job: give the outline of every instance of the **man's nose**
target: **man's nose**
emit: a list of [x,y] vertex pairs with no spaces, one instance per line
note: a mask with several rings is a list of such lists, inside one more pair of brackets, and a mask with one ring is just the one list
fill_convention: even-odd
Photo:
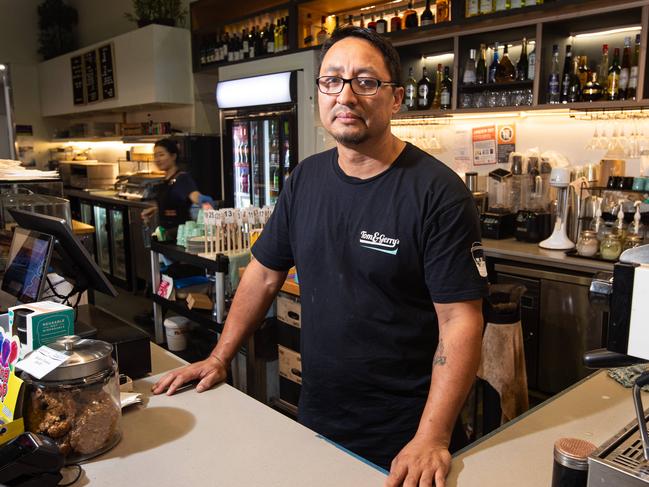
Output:
[[351,87],[351,83],[344,83],[342,91],[338,95],[337,102],[342,105],[355,105],[357,102],[357,95],[353,91]]

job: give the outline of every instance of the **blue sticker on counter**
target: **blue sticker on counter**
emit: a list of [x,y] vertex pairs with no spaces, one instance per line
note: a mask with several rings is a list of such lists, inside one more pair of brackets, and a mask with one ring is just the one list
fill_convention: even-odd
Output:
[[328,443],[332,445],[342,451],[357,459],[363,463],[373,468],[386,475],[390,473],[383,468],[356,454],[352,452],[346,448],[331,440],[317,433],[316,437],[324,440]]

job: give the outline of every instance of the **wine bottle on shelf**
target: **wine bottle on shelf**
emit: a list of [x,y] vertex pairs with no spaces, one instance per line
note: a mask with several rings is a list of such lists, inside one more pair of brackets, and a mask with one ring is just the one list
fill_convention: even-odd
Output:
[[289,26],[288,17],[286,17],[285,16],[283,26],[284,24],[283,35],[283,50],[285,51],[289,49]]
[[604,44],[602,48],[602,55],[600,63],[598,70],[598,81],[602,89],[604,96],[607,92],[608,88],[608,79],[609,61],[608,44]]
[[417,108],[421,110],[429,109],[432,105],[433,87],[431,82],[427,75],[427,70],[424,65],[422,77],[418,83],[417,88]]
[[619,83],[619,93],[621,101],[627,99],[627,92],[629,81],[631,65],[631,37],[625,37],[624,42],[624,47],[622,56],[622,60]]
[[476,69],[476,49],[470,49],[469,53],[469,57],[466,61],[462,80],[462,84],[467,85],[472,85],[476,83],[477,76]]
[[418,100],[417,99],[418,88],[417,82],[414,78],[413,69],[414,68],[410,67],[408,77],[404,85],[405,96],[404,97],[404,102],[408,110],[413,110],[417,109]]
[[312,25],[312,18],[310,13],[307,13],[306,20],[304,27],[304,35],[303,39],[305,47],[309,47],[313,44]]
[[339,16],[335,16],[335,20],[334,31],[339,29],[340,25],[340,21]]
[[450,77],[450,69],[447,65],[444,70],[443,78],[441,84],[440,104],[440,108],[444,110],[451,108],[452,86],[452,81]]
[[395,9],[394,14],[390,21],[390,32],[394,32],[402,30],[402,20],[398,13],[398,10]]
[[549,77],[547,89],[547,100],[549,104],[560,104],[560,83],[559,60],[559,48],[557,44],[553,45],[552,60],[551,71]]
[[450,21],[450,0],[436,0],[436,23],[446,22]]
[[353,15],[348,15],[347,20],[346,26],[353,26]]
[[408,7],[403,16],[404,27],[405,29],[416,28],[419,24],[419,20],[417,12],[413,9],[413,1],[409,0]]
[[619,63],[619,48],[615,48],[614,51],[613,60],[611,64],[608,72],[608,76],[607,99],[610,101],[616,101],[620,99],[620,94],[619,90],[620,80],[621,67]]
[[527,39],[523,37],[522,42],[522,47],[521,54],[516,66],[516,79],[520,81],[524,81],[528,79],[529,67],[529,61],[527,53]]
[[482,15],[490,14],[494,12],[494,9],[493,0],[480,0],[479,7],[479,13]]
[[486,44],[480,44],[480,56],[477,62],[476,67],[476,84],[484,84],[488,82],[488,73],[486,61]]
[[248,32],[246,28],[244,28],[242,32],[242,42],[241,46],[242,50],[242,58],[248,58],[249,56],[249,36]]
[[367,28],[376,32],[377,28],[377,24],[374,15],[372,15],[370,20],[367,25]]
[[255,50],[256,40],[256,27],[253,25],[249,34],[248,45],[248,57],[250,58],[254,58],[256,54]]
[[499,50],[499,46],[497,41],[494,46],[494,51],[493,58],[488,70],[488,78],[487,82],[491,84],[492,83],[496,83],[496,79],[499,63],[499,56],[498,52]]
[[479,0],[466,0],[465,5],[465,17],[469,18],[470,17],[478,16],[480,13],[479,4]]
[[360,16],[359,25],[361,28],[365,28],[365,25],[364,14],[361,13]]
[[579,73],[580,60],[580,56],[575,56],[572,62],[572,70],[570,78],[570,82],[568,92],[568,96],[567,103],[574,103],[580,101],[581,97],[581,89]]
[[384,18],[384,14],[385,13],[381,12],[379,20],[377,20],[376,25],[376,29],[377,33],[382,34],[388,33],[388,29],[387,22]]
[[433,108],[441,108],[441,104],[442,84],[444,78],[444,74],[442,64],[438,64],[435,79],[435,91],[433,99]]
[[275,53],[275,27],[274,23],[271,22],[268,30],[268,34],[267,53],[271,54]]
[[562,74],[561,89],[561,95],[560,99],[561,103],[568,103],[568,95],[570,86],[572,69],[572,56],[571,45],[566,45],[566,52],[564,60],[564,65]]
[[580,55],[579,58],[579,68],[578,73],[580,89],[581,88],[583,89],[590,78],[589,73],[588,59],[586,55]]
[[635,40],[635,46],[633,55],[633,59],[631,64],[629,80],[627,91],[627,99],[636,100],[637,93],[638,77],[639,70],[640,44],[640,34],[637,34]]
[[499,62],[497,69],[496,76],[496,83],[504,83],[509,82],[515,80],[516,76],[516,70],[508,55],[508,44],[505,42],[503,55]]
[[591,71],[589,75],[589,79],[585,85],[582,90],[582,100],[586,102],[592,102],[600,100],[602,97],[603,91],[601,86],[598,82],[598,72]]
[[534,80],[535,76],[536,56],[536,50],[534,47],[533,50],[529,53],[528,58],[528,72],[527,79],[530,80]]
[[324,43],[327,39],[328,35],[326,28],[326,16],[322,16],[321,19],[321,28],[317,35],[316,40],[317,38],[317,44],[320,45]]
[[264,55],[269,53],[268,44],[269,44],[270,34],[270,23],[266,21],[262,34],[262,47],[261,51]]
[[[420,17],[420,22],[421,26],[431,25],[435,23],[435,18],[430,7],[430,0],[426,0],[425,8]],[[439,9],[437,12],[439,13]]]
[[494,9],[496,12],[508,10],[510,8],[510,4],[509,0],[494,0]]

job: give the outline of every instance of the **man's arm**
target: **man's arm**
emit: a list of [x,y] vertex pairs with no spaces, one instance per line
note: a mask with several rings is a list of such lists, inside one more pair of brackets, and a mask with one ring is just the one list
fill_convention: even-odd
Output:
[[439,324],[439,344],[433,360],[433,369],[430,389],[426,404],[415,437],[406,445],[392,462],[390,474],[386,482],[386,487],[433,486],[444,487],[446,476],[450,468],[451,459],[448,449],[455,422],[475,378],[480,359],[483,321],[481,300],[446,304],[435,303]]
[[168,395],[173,394],[179,387],[188,382],[196,379],[200,380],[196,388],[199,393],[226,379],[228,366],[242,345],[261,323],[266,312],[286,279],[286,272],[272,270],[264,266],[253,258],[243,274],[225,323],[223,331],[215,348],[207,359],[170,372],[164,376],[153,386],[152,390],[156,395],[166,390]]

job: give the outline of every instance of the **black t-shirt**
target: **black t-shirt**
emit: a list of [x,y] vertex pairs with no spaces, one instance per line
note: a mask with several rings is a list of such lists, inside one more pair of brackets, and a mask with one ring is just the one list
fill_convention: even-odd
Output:
[[297,166],[284,188],[273,213],[252,252],[261,264],[273,270],[287,270],[295,263],[300,283],[302,314],[301,334],[302,382],[298,419],[305,425],[379,465],[386,466],[415,433],[429,390],[434,355],[438,341],[438,327],[433,302],[446,303],[478,299],[485,295],[486,281],[479,273],[471,249],[480,239],[478,216],[472,197],[459,177],[445,165],[409,143],[388,170],[374,177],[364,180],[347,176],[340,168],[336,148],[310,157]]
[[189,196],[192,192],[197,191],[197,185],[189,173],[180,171],[176,173],[173,177],[160,184],[156,191],[156,199],[158,204],[160,225],[165,229],[177,227],[190,219],[190,211],[191,203]]

